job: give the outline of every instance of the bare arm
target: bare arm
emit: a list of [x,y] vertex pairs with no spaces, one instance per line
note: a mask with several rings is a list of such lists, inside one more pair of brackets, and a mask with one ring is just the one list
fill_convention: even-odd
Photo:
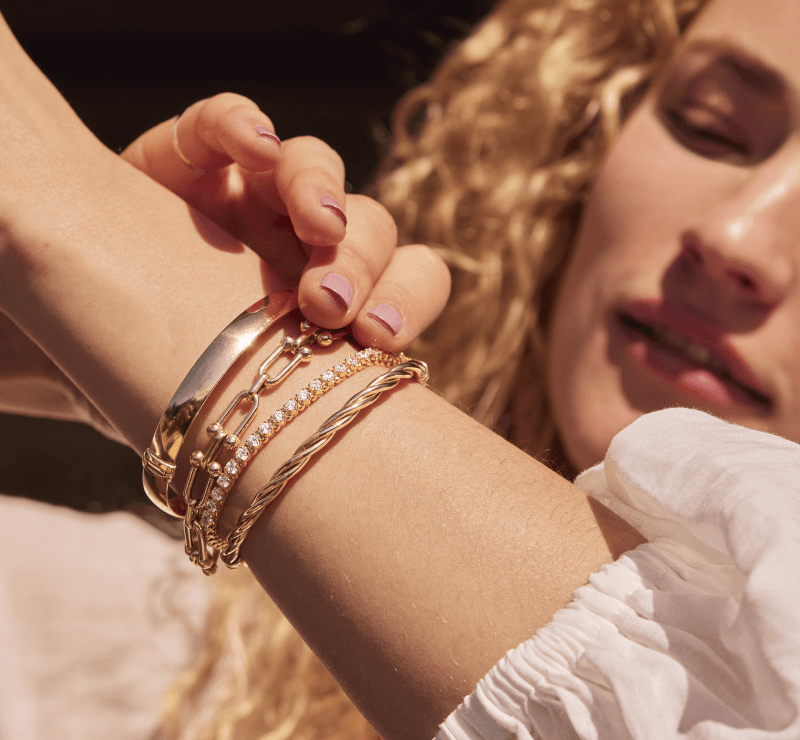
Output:
[[[568,483],[425,390],[413,385],[395,392],[364,414],[304,472],[254,528],[244,552],[249,566],[385,738],[430,738],[438,725],[502,654],[543,626],[595,569],[640,540],[616,521],[601,528],[584,496]],[[0,183],[0,308],[33,337],[138,451],[144,449],[169,398],[193,362],[228,321],[264,293],[271,276],[256,257],[189,209],[184,203],[104,149],[90,135],[3,30],[0,69],[0,108],[3,156],[8,175]],[[231,511],[243,505],[320,421],[380,371],[366,371],[337,387],[280,433],[238,483]],[[216,408],[252,380],[253,367],[276,340],[268,336],[249,364],[227,379],[216,400]],[[274,395],[278,402],[346,350],[324,353]],[[364,203],[362,216],[369,229],[371,206]],[[351,207],[347,218],[360,221]]]

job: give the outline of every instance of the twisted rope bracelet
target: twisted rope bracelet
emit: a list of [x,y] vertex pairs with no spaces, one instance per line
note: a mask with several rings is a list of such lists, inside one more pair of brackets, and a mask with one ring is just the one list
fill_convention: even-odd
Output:
[[224,564],[233,569],[241,563],[241,548],[250,530],[268,505],[279,495],[290,479],[299,473],[312,455],[324,448],[337,432],[352,422],[361,410],[374,403],[384,391],[394,388],[401,380],[415,378],[424,385],[428,378],[428,369],[425,363],[400,356],[388,356],[398,358],[398,363],[387,372],[374,380],[363,390],[353,396],[341,410],[329,417],[316,433],[307,439],[287,462],[277,469],[268,483],[260,490],[247,510],[239,517],[236,527],[228,537],[220,556]]

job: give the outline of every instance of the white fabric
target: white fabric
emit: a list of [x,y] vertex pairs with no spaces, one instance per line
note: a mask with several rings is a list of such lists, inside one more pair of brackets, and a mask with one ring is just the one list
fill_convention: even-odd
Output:
[[615,438],[603,463],[583,473],[575,483],[637,527],[649,541],[591,577],[588,584],[575,592],[573,601],[531,639],[506,655],[440,728],[440,740],[583,739],[799,740],[800,736],[800,446],[783,439],[734,426],[694,410],[671,409],[642,417]]
[[88,515],[23,499],[0,496],[0,739],[5,740],[142,740],[154,735],[163,694],[190,659],[193,645],[208,607],[209,586],[184,555],[181,543],[173,541],[130,514]]

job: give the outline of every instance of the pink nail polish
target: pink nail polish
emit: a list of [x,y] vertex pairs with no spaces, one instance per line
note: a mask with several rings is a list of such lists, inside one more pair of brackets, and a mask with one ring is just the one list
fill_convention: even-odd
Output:
[[324,277],[320,283],[320,287],[324,288],[335,295],[344,305],[345,309],[348,309],[353,296],[353,288],[350,282],[343,276],[337,273],[330,273]]
[[377,320],[384,325],[396,336],[402,327],[402,319],[396,310],[390,306],[385,304],[378,304],[368,311],[369,316]]
[[335,198],[325,193],[320,200],[322,206],[330,209],[338,215],[346,227],[347,224],[347,217],[340,203]]
[[277,135],[273,132],[267,128],[262,126],[255,126],[254,129],[257,134],[262,138],[272,141],[276,143],[280,146],[281,145],[281,141]]

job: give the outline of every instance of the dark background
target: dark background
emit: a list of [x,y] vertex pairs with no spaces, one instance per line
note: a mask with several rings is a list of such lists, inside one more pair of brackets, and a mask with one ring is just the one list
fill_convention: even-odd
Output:
[[[103,0],[14,0],[0,3],[0,10],[28,53],[59,89],[91,130],[112,150],[119,151],[148,127],[177,114],[194,101],[226,90],[252,97],[272,119],[279,136],[314,135],[328,141],[346,160],[348,185],[356,192],[368,184],[386,144],[392,107],[402,93],[427,78],[436,63],[490,8],[494,0],[313,0],[249,2],[238,0],[208,4],[147,0],[134,5]],[[0,492],[21,495],[95,512],[145,506],[141,487],[141,464],[137,455],[80,425],[0,415]]]

